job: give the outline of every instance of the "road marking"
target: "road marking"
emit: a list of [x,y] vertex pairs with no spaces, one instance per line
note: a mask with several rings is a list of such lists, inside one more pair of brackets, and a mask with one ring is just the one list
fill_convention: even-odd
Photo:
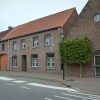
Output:
[[68,98],[55,95],[54,96],[54,97],[64,99],[70,100],[74,100],[76,99],[72,99]]
[[94,97],[92,98],[96,97],[100,98],[100,96],[96,95],[89,94],[83,93],[79,93],[78,91],[74,92],[70,91],[72,92],[68,91],[69,92],[75,94],[80,94],[85,95],[90,97]]
[[52,100],[54,99],[44,98],[46,100]]
[[27,81],[18,80],[17,81],[13,81],[13,82],[18,83],[23,83]]
[[14,79],[2,76],[0,76],[0,80],[11,81],[12,80],[16,80]]
[[83,98],[83,100],[86,99],[97,100],[99,99],[97,99],[86,97],[75,95],[62,93],[60,94],[71,96],[81,98]]
[[5,83],[6,85],[10,85],[10,86],[14,84],[9,83]]
[[22,86],[19,87],[26,89],[30,89],[30,88]]
[[31,85],[34,86],[47,88],[54,89],[62,90],[73,91],[77,91],[74,89],[66,88],[62,87],[58,87],[47,85],[35,83],[27,83],[27,85]]
[[94,95],[96,96],[92,95],[88,96],[94,98],[100,98],[100,96],[96,95],[98,96]]

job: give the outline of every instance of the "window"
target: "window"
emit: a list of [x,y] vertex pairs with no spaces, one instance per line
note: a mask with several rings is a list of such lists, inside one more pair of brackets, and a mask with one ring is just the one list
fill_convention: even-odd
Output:
[[45,46],[51,46],[52,42],[51,44],[51,35],[45,35]]
[[94,55],[94,64],[95,66],[99,66],[100,68],[100,51],[97,51]]
[[6,45],[2,44],[2,51],[5,51],[5,46]]
[[94,63],[95,71],[95,75],[96,77],[100,77],[100,50],[99,50],[95,52],[94,55]]
[[17,50],[17,42],[15,41],[13,41],[13,50]]
[[33,54],[32,57],[32,67],[38,67],[38,55],[37,54]]
[[37,48],[38,46],[39,48],[39,37],[34,37],[33,40],[33,47]]
[[100,14],[95,14],[97,15],[93,15],[95,16],[93,17],[95,22],[99,22],[100,20]]
[[46,53],[46,58],[47,68],[50,68],[54,67],[54,53],[48,53],[47,55]]
[[25,49],[26,48],[25,39],[21,40],[21,49]]
[[17,56],[12,56],[12,67],[15,68],[17,67]]

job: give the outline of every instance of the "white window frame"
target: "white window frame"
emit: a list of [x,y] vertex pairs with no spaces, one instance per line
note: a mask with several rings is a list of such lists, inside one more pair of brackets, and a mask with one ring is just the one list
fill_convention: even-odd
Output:
[[21,49],[26,49],[26,45],[25,40],[26,39],[21,40]]
[[15,41],[13,41],[13,50],[17,50],[17,42]]
[[32,56],[32,65],[33,69],[34,67],[38,67],[38,58],[36,58]]
[[52,45],[51,36],[50,34],[46,35],[45,36],[45,46],[51,46]]
[[[12,56],[12,66],[13,68],[17,68],[17,56]],[[16,57],[16,58],[15,59],[15,57]]]
[[[54,63],[55,65],[54,61],[54,57],[47,57],[47,68],[54,68]],[[48,65],[49,63],[50,65],[51,66]],[[48,61],[49,61],[49,62],[48,63]]]
[[35,48],[39,47],[39,37],[37,36],[38,37],[33,37],[33,47]]
[[100,65],[96,65],[96,57],[99,56],[100,58],[100,55],[95,55],[94,53],[94,66],[98,66],[99,68]]

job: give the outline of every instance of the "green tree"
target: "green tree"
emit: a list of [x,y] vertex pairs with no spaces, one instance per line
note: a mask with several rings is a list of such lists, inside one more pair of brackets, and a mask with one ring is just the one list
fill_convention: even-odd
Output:
[[85,64],[89,64],[91,60],[91,44],[90,40],[86,37],[82,38],[79,38],[68,40],[61,41],[61,43],[59,45],[61,60],[61,62],[64,64],[80,64],[80,77],[83,77],[82,71],[83,67],[82,65]]

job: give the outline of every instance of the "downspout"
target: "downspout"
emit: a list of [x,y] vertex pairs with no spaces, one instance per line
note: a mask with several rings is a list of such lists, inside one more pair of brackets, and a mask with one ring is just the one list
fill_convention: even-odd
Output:
[[8,39],[8,70],[10,70],[10,41]]

